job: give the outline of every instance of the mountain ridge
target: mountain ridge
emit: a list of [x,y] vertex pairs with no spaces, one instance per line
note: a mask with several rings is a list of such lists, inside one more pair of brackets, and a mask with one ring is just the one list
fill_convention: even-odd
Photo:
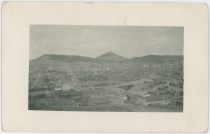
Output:
[[112,52],[108,52],[94,58],[90,57],[74,55],[65,55],[49,54],[45,54],[35,59],[30,60],[30,61],[45,60],[58,61],[69,62],[80,61],[97,62],[116,62],[131,61],[135,62],[140,61],[157,61],[176,60],[178,59],[183,60],[183,55],[147,55],[139,57],[126,58]]
[[121,56],[112,52],[109,52],[105,53],[94,58],[85,56],[74,55],[70,55],[54,54],[44,54],[41,56],[37,58],[29,60],[31,61],[39,59],[52,59],[56,57],[60,57],[71,58],[76,58],[74,57],[82,58],[95,59],[99,59],[103,60],[103,58],[100,58],[106,56],[113,55],[121,57],[124,59],[130,60],[132,59],[143,58],[145,59],[157,57],[159,58],[168,57],[183,57],[183,55],[147,55],[138,57],[134,57],[128,58]]

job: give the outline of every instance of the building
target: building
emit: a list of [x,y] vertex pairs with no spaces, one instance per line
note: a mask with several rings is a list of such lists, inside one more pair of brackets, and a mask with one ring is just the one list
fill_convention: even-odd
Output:
[[54,91],[61,91],[63,89],[59,86],[58,86],[54,88]]
[[126,101],[124,102],[131,103],[138,105],[145,104],[145,99],[139,95],[137,94],[132,94],[130,93],[128,94],[124,97],[122,98]]
[[170,101],[166,99],[164,99],[160,96],[153,96],[146,98],[146,102],[145,105],[166,105],[170,103]]
[[170,104],[173,105],[178,106],[182,106],[183,104],[183,97],[174,97],[173,100],[171,100]]
[[64,91],[70,91],[71,89],[75,89],[69,84],[63,84],[61,88],[63,92]]

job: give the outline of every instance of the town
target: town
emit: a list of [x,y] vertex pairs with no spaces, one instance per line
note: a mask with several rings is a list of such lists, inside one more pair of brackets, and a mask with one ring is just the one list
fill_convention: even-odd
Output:
[[[183,112],[183,57],[184,56],[149,56],[130,59],[124,59],[113,61],[101,60],[78,60],[70,62],[55,59],[61,58],[58,56],[46,55],[34,61],[30,61],[29,98],[29,110],[46,110],[69,111],[122,111],[159,112]],[[117,56],[112,53],[109,53],[102,58],[108,55]],[[71,59],[73,57],[67,57]]]

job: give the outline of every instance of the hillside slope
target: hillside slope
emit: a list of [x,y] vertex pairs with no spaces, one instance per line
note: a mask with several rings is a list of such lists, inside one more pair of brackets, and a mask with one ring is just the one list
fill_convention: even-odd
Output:
[[[167,73],[172,73],[178,69],[183,67],[183,56],[154,56],[156,55],[151,56],[139,57],[128,59],[119,56],[112,53],[108,53],[96,58],[83,57],[79,56],[56,55],[48,54],[40,57],[36,59],[30,61],[29,74],[29,89],[45,88],[49,88],[49,87],[53,88],[60,85],[68,83],[69,84],[76,84],[78,89],[83,90],[80,83],[85,83],[89,82],[93,84],[108,83],[112,82],[117,83],[127,81],[140,79],[143,77],[149,77],[149,75],[155,75],[161,73],[161,71],[170,71]],[[147,73],[148,70],[152,74]]]

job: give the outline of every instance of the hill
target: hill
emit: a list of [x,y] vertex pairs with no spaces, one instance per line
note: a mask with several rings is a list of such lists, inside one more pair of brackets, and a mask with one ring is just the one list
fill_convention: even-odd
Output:
[[[143,77],[148,77],[147,72],[149,68],[154,74],[161,74],[160,70],[171,71],[171,72],[175,70],[174,68],[179,68],[183,66],[183,56],[167,56],[169,55],[164,56],[150,55],[142,57],[137,57],[129,59],[120,56],[110,52],[100,56],[96,58],[92,58],[73,55],[60,55],[46,54],[36,59],[30,61],[29,72],[29,77],[30,82],[29,83],[30,89],[34,88],[38,88],[49,87],[49,85],[56,86],[61,85],[64,83],[76,83],[87,82],[91,81],[93,83],[97,84],[101,82],[111,81],[115,82],[119,82],[139,79]],[[170,67],[170,70],[167,69]]]
[[171,63],[169,62],[183,61],[183,56],[179,55],[149,55],[141,57],[136,57],[129,59],[130,62],[134,62],[137,63],[135,62],[139,63],[137,62],[146,63],[144,62],[150,63],[154,63],[158,64],[166,62],[167,62]]
[[121,56],[111,52],[108,52],[102,55],[97,57],[97,59],[109,61],[122,61],[128,59]]
[[53,61],[51,60],[56,61],[69,62],[80,61],[84,61],[91,62],[97,60],[94,58],[86,57],[74,55],[63,55],[49,54],[45,54],[40,57],[34,60],[49,60]]

